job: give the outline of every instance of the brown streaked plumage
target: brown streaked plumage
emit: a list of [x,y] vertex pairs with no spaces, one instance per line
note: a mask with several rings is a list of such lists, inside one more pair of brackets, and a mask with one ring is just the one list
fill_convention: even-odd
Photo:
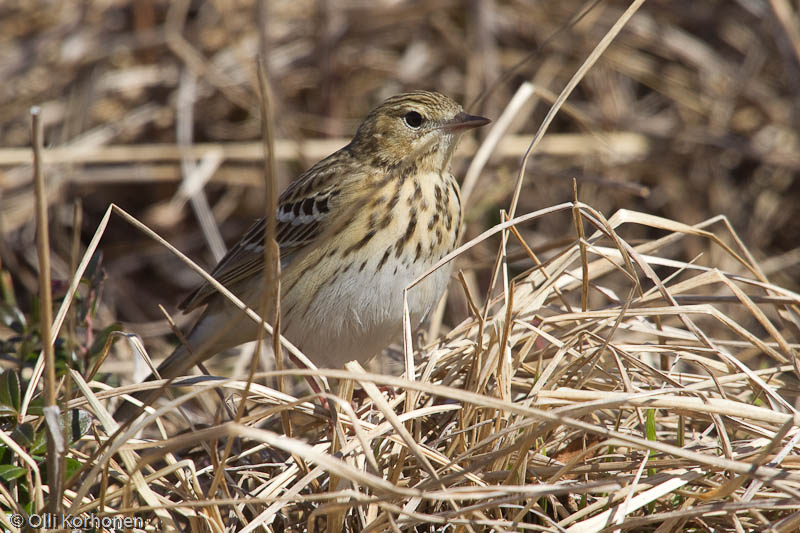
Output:
[[[367,361],[400,335],[402,327],[402,290],[455,247],[461,232],[461,208],[459,188],[449,168],[461,132],[487,124],[489,119],[467,115],[452,99],[434,92],[418,91],[392,97],[369,113],[348,145],[314,165],[289,186],[279,199],[276,235],[281,251],[281,332],[320,367],[341,367],[349,360]],[[180,345],[157,369],[162,378],[177,377],[214,353],[257,338],[257,326],[207,283],[203,283],[179,305],[186,312],[205,305],[206,309],[186,339],[191,349]],[[211,275],[256,310],[261,306],[265,220],[257,221],[215,267]],[[435,271],[409,293],[408,301],[413,328],[421,322],[440,298],[450,274],[449,266]],[[119,420],[127,418],[137,409],[127,402],[115,414]],[[154,395],[141,394],[138,399],[151,403]]]

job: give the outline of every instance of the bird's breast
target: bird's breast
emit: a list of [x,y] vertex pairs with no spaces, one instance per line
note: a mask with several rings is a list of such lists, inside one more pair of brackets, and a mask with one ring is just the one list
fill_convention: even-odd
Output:
[[[329,367],[340,367],[350,359],[365,361],[378,353],[400,335],[402,329],[403,291],[455,248],[460,232],[461,216],[458,186],[450,175],[431,173],[389,183],[373,190],[361,203],[362,207],[343,228],[341,235],[333,239],[317,265],[318,275],[283,295],[282,306],[287,336],[318,364]],[[413,329],[425,319],[440,298],[449,280],[451,265],[447,264],[433,272],[406,294]]]

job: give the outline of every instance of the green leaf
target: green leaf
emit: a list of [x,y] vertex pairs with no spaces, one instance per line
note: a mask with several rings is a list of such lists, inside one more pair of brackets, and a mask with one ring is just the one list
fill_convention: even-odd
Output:
[[4,407],[12,409],[15,414],[19,411],[21,404],[21,388],[18,373],[13,369],[6,369],[0,376],[0,404]]
[[26,474],[27,470],[25,468],[13,465],[0,465],[0,476],[4,481],[9,482],[15,479],[22,477]]
[[34,443],[36,438],[36,434],[33,425],[27,422],[17,426],[10,435],[12,439],[25,449],[29,449]]
[[646,439],[652,441],[657,441],[655,414],[655,409],[646,409],[646,423],[645,427],[646,433]]
[[44,423],[34,435],[34,439],[29,449],[29,453],[33,456],[40,455],[45,455],[47,450],[47,431]]
[[65,460],[65,475],[67,479],[68,479],[80,469],[83,465],[81,462],[68,456]]
[[[656,411],[655,409],[646,409],[645,429],[646,439],[652,441],[657,441],[657,431],[655,415]],[[653,476],[656,474],[656,470],[651,468],[652,469],[648,469],[648,475]],[[652,457],[656,455],[655,450],[650,450],[648,457]]]
[[40,395],[32,400],[29,405],[27,413],[33,416],[44,416],[44,400]]

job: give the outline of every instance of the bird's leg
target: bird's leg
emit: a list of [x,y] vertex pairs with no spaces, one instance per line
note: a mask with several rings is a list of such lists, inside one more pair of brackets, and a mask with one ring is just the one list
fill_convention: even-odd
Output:
[[[327,400],[324,396],[322,390],[312,376],[305,376],[306,381],[315,394],[317,394],[323,408],[329,410],[330,408]],[[305,364],[300,361],[297,357],[292,354],[288,354],[290,359],[298,368],[307,368]]]

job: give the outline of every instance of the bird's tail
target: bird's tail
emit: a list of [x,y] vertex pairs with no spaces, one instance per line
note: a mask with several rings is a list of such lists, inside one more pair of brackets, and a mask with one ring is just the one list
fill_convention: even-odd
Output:
[[[207,309],[205,314],[201,317],[186,339],[187,345],[181,344],[156,368],[161,379],[171,379],[184,375],[195,365],[224,350],[256,338],[258,326],[247,318],[243,324],[238,310],[230,313],[221,312],[217,309]],[[114,417],[118,422],[124,422],[141,410],[139,407],[127,400],[116,411]],[[150,404],[163,394],[163,389],[158,389],[131,394],[134,398],[146,404]],[[152,374],[144,381],[152,381],[158,378]]]
[[[161,379],[171,379],[182,375],[198,362],[200,358],[193,356],[185,345],[181,344],[158,366],[157,372]],[[131,401],[126,401],[114,412],[114,419],[118,422],[123,423],[137,414],[143,409]],[[163,395],[162,387],[130,394],[132,397],[146,405],[152,404],[157,398]],[[144,381],[149,382],[158,379],[156,375],[151,373]]]

